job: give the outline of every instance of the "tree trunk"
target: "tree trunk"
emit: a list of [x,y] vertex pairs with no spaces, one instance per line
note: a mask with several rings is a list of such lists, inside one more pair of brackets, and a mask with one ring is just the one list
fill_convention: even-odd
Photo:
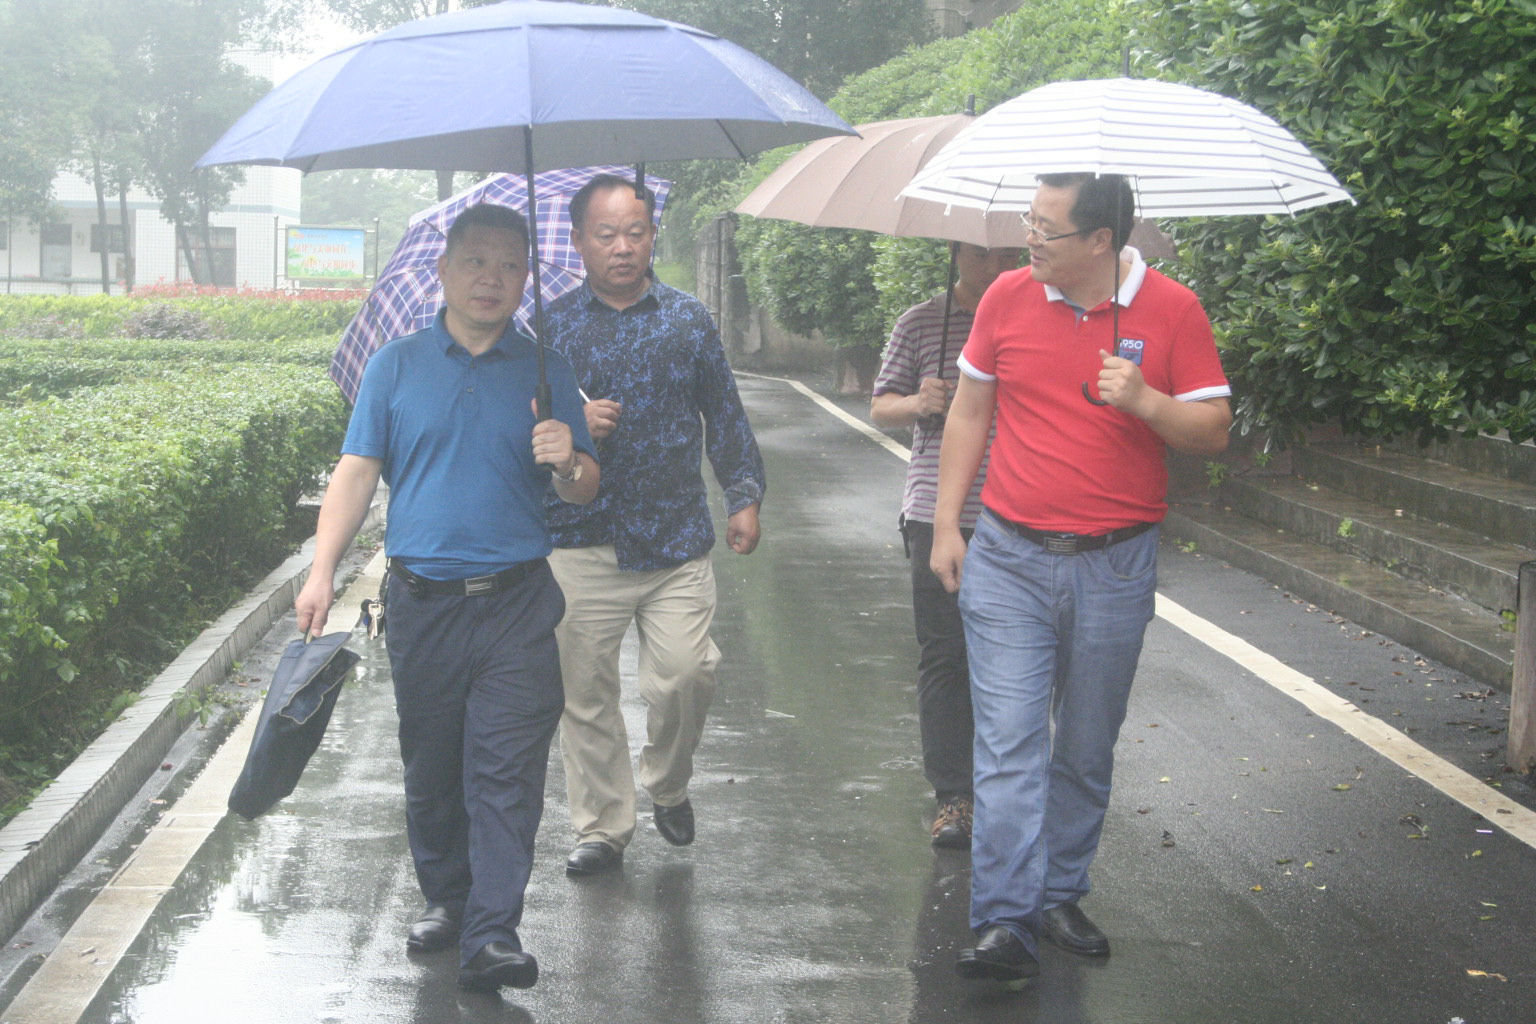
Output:
[[104,173],[99,153],[93,152],[93,182],[96,200],[99,236],[101,285],[103,293],[111,295],[110,255],[111,248],[110,227],[107,220],[107,212]]
[[194,284],[200,283],[198,276],[198,270],[195,258],[190,245],[190,240],[184,224],[178,219],[175,223],[175,233],[188,268],[189,273]]
[[132,293],[135,283],[135,252],[132,234],[130,227],[130,214],[127,195],[130,186],[126,176],[120,176],[117,185],[117,192],[120,222],[122,226],[123,242],[124,294]]

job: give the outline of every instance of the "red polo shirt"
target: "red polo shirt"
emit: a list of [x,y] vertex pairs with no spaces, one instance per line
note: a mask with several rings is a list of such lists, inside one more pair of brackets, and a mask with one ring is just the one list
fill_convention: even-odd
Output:
[[[1085,381],[1095,397],[1102,350],[1112,351],[1113,321],[1109,302],[1081,315],[1055,290],[1034,281],[1030,268],[1001,275],[986,292],[960,360],[961,370],[977,380],[997,382],[997,432],[981,500],[997,514],[1040,530],[1095,534],[1164,518],[1167,476],[1164,441],[1139,419],[1108,406],[1093,406],[1081,393]],[[1133,267],[1120,291],[1119,354],[1137,361],[1148,385],[1187,402],[1230,395],[1207,316],[1192,291],[1147,266],[1132,249]]]

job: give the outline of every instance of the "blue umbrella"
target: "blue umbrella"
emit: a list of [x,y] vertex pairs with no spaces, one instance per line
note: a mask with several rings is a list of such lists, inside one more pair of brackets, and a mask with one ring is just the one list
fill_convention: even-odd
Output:
[[[510,0],[406,23],[322,58],[278,86],[235,123],[198,161],[199,166],[244,163],[292,166],[306,171],[364,167],[523,172],[532,184],[533,172],[596,163],[640,164],[647,161],[717,157],[743,158],[767,149],[855,131],[807,90],[752,53],[707,32],[626,10],[549,0]],[[535,259],[535,327],[543,321]]]
[[[355,400],[366,360],[384,343],[428,326],[442,305],[442,289],[435,265],[446,248],[446,234],[454,219],[472,204],[492,203],[527,212],[527,185],[522,177],[499,173],[416,215],[360,308],[345,330],[332,361],[330,374],[349,400]],[[597,173],[625,174],[625,168],[615,165],[598,166],[539,172],[534,183],[541,199],[538,205],[542,300],[550,301],[580,284],[583,272],[581,258],[570,239],[569,199]],[[646,182],[656,195],[658,219],[672,183],[650,176]],[[518,315],[526,323],[532,323],[533,288],[526,288]]]

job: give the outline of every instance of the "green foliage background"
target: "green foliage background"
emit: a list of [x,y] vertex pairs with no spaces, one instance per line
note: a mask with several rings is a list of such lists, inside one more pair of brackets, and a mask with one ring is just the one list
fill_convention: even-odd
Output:
[[252,300],[189,298],[177,302],[188,316],[174,322],[256,332],[270,337],[17,337],[26,322],[71,326],[132,322],[134,302],[93,296],[0,300],[0,820],[10,815],[35,786],[55,775],[205,624],[313,532],[313,516],[298,505],[334,460],[347,419],[347,406],[326,373],[336,335],[310,326],[327,320],[326,305]]
[[1241,0],[1144,0],[1136,27],[1142,53],[1160,55],[1158,75],[1222,92],[1257,106],[1296,133],[1353,192],[1359,206],[1330,205],[1290,219],[1227,219],[1168,225],[1176,230],[1186,277],[1212,313],[1235,390],[1241,429],[1273,431],[1282,441],[1321,421],[1379,437],[1410,433],[1424,439],[1456,431],[1507,429],[1515,441],[1536,435],[1536,87],[1536,4],[1528,0],[1304,0],[1284,3]]
[[[977,113],[1033,87],[1057,79],[1105,77],[1118,73],[1126,40],[1127,8],[1118,0],[1041,0],[964,36],[919,46],[872,70],[849,78],[828,104],[851,123],[962,112],[973,95]],[[889,238],[866,232],[818,229],[780,221],[742,217],[735,239],[753,302],[789,330],[806,334],[818,329],[837,347],[881,349],[893,320],[908,306],[943,288],[947,258],[942,242]],[[776,151],[764,157],[730,189],[728,210],[788,156],[790,151]]]

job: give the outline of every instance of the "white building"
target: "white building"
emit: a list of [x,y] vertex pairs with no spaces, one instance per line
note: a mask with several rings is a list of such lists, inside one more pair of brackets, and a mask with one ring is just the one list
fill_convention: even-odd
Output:
[[[0,280],[8,293],[81,294],[102,292],[101,237],[94,186],[89,179],[66,172],[54,180],[52,217],[47,224],[0,220]],[[299,224],[302,174],[296,169],[246,166],[244,183],[235,189],[228,204],[212,215],[212,284],[222,287],[270,289],[287,287],[282,262],[285,228]],[[127,236],[133,250],[135,287],[192,280],[185,256],[177,244],[174,225],[160,216],[158,199],[135,187],[127,197],[129,228]],[[110,293],[121,294],[125,289],[125,264],[119,200],[114,191],[107,196]],[[254,74],[274,80],[274,58],[270,54],[245,50],[232,52],[229,56]],[[196,258],[200,260],[203,238],[194,225],[186,225]]]
[[[24,221],[0,224],[0,277],[9,293],[85,294],[102,291],[100,255],[102,241],[94,188],[88,179],[65,173],[54,181],[54,219],[42,226]],[[212,259],[213,285],[265,289],[286,287],[281,258],[285,228],[299,223],[301,172],[289,168],[247,167],[243,184],[236,188],[229,203],[210,217],[213,239]],[[134,252],[136,286],[192,280],[184,255],[176,242],[174,226],[160,215],[157,199],[137,188],[128,193],[129,238]],[[110,290],[115,295],[124,291],[125,265],[117,195],[107,195]],[[204,240],[194,226],[189,225],[190,241],[199,257]]]

